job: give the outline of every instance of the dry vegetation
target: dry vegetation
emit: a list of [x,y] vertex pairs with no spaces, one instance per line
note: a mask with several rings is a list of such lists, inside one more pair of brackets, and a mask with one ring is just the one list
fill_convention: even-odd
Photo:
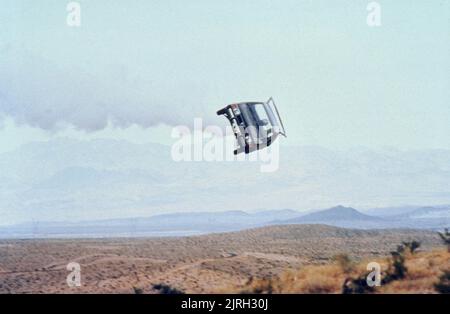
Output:
[[[0,240],[0,293],[159,293],[184,292],[188,293],[245,292],[340,293],[345,279],[365,272],[366,261],[378,261],[386,270],[388,266],[386,258],[402,241],[417,240],[421,242],[420,252],[407,258],[408,273],[404,280],[393,282],[380,288],[376,292],[436,292],[433,286],[443,274],[443,270],[450,265],[449,252],[437,249],[443,247],[439,236],[435,232],[407,230],[393,230],[367,231],[346,229],[317,225],[289,225],[253,229],[239,232],[190,237],[124,239],[42,240]],[[69,288],[66,282],[67,272],[66,265],[70,262],[78,262],[81,266],[82,287]]]
[[[389,270],[390,262],[388,258],[383,259],[367,259],[353,266],[350,271],[345,267],[337,262],[327,265],[311,265],[303,267],[298,270],[285,272],[274,278],[269,278],[253,280],[242,286],[235,285],[229,289],[235,292],[248,293],[342,293],[344,281],[348,278],[364,278],[370,271],[366,270],[367,263],[377,261],[382,267],[382,274],[386,274]],[[375,287],[371,293],[437,293],[436,285],[442,284],[441,277],[445,277],[446,282],[445,285],[448,293],[449,286],[448,271],[450,271],[450,254],[443,249],[427,252],[420,252],[416,254],[407,254],[405,265],[408,270],[404,278],[396,280],[383,284],[379,287]]]

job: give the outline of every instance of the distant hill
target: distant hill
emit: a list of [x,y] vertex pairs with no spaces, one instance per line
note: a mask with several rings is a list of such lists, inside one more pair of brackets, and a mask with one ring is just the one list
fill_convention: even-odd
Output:
[[[364,238],[369,239],[373,244],[377,242],[375,238],[384,239],[391,238],[388,242],[380,243],[376,243],[382,246],[387,246],[396,247],[397,243],[408,240],[415,239],[422,242],[424,246],[432,245],[435,246],[440,246],[441,242],[436,232],[427,230],[407,229],[387,229],[367,230],[344,228],[326,225],[316,224],[304,224],[302,225],[294,224],[288,225],[277,225],[260,227],[234,232],[210,235],[202,235],[201,238],[207,238],[216,240],[221,239],[226,239],[228,243],[232,243],[236,241],[242,241],[248,239],[259,239],[256,241],[261,241],[267,243],[277,243],[281,241],[301,243],[309,243],[308,246],[312,246],[311,241],[317,241],[317,245],[322,245],[324,239],[329,238],[359,241]],[[347,243],[345,247],[349,249],[351,244]],[[339,252],[339,247],[335,249]]]
[[365,229],[381,227],[385,222],[383,218],[366,215],[351,207],[337,206],[331,208],[311,213],[291,219],[274,221],[273,223],[290,224],[323,224],[342,227],[362,228]]
[[296,218],[289,220],[292,222],[299,221],[303,222],[324,221],[352,220],[375,221],[379,221],[382,219],[380,218],[364,214],[351,207],[337,206],[332,208],[312,213],[301,217]]
[[242,230],[266,225],[276,219],[288,219],[299,216],[299,212],[288,209],[260,211],[250,213],[238,210],[218,212],[185,212],[158,215],[147,217],[69,222],[44,222],[28,223],[0,228],[0,238],[10,238],[83,237],[120,237],[161,236],[182,236]]
[[357,229],[382,229],[399,228],[441,230],[446,227],[450,227],[450,207],[422,207],[403,214],[386,217],[378,217],[363,213],[352,207],[337,206],[328,209],[305,213],[289,209],[267,210],[250,212],[239,210],[216,212],[182,212],[143,217],[101,220],[46,222],[34,222],[0,228],[0,238],[75,238],[86,237],[90,238],[103,237],[139,237],[184,236],[235,231],[274,225],[301,224],[326,225],[330,226]]
[[411,207],[409,211],[402,211],[401,214],[378,216],[365,214],[351,207],[337,206],[332,208],[319,211],[285,220],[275,220],[271,224],[322,224],[347,228],[368,229],[403,228],[420,229],[442,229],[446,227],[450,227],[450,206],[426,207]]
[[[88,141],[57,137],[47,141],[30,143],[0,154],[0,226],[35,221],[72,221],[135,217],[147,217],[159,214],[190,210],[201,212],[239,210],[252,211],[263,207],[267,209],[293,208],[302,210],[328,208],[338,204],[361,204],[364,208],[375,207],[381,203],[396,206],[407,204],[432,205],[450,203],[449,187],[450,151],[427,150],[423,151],[372,150],[366,149],[333,150],[312,146],[284,146],[279,157],[279,169],[272,173],[264,174],[260,172],[261,162],[176,162],[171,157],[171,146],[152,143],[138,144],[122,140],[94,139]],[[288,217],[273,217],[272,220],[290,219]],[[365,214],[378,216],[377,211]]]

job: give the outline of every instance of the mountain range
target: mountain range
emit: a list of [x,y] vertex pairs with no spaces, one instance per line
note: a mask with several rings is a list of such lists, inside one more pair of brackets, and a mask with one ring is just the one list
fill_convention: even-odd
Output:
[[350,207],[336,206],[336,207],[305,214],[290,209],[281,210],[261,211],[250,213],[241,211],[175,213],[128,219],[118,219],[71,222],[44,222],[30,223],[0,228],[0,237],[7,238],[77,237],[133,237],[156,236],[179,236],[236,231],[258,227],[274,225],[316,224],[357,229],[382,229],[403,228],[440,230],[450,226],[450,206],[426,207],[393,217],[389,216],[385,217],[368,215]]
[[264,210],[292,208],[299,210],[329,208],[337,204],[344,204],[363,210],[376,209],[365,214],[377,216],[387,206],[400,208],[405,204],[418,204],[416,208],[450,203],[450,151],[440,150],[406,151],[391,149],[376,149],[359,148],[334,150],[313,146],[280,146],[279,169],[271,173],[260,173],[261,162],[205,162],[174,162],[171,157],[171,147],[155,143],[137,144],[122,140],[99,139],[95,140],[80,140],[64,138],[55,138],[48,141],[30,143],[0,155],[0,225],[53,221],[87,221],[155,216],[160,214],[184,212],[212,212],[242,210],[251,212]]

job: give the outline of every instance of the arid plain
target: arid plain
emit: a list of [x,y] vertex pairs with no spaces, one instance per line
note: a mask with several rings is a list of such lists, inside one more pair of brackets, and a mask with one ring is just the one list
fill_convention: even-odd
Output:
[[[433,270],[433,278],[428,280],[430,285],[450,263],[450,253],[446,252],[437,233],[430,231],[402,230],[357,230],[318,225],[285,225],[259,228],[236,232],[184,237],[105,239],[32,239],[0,241],[0,293],[160,293],[154,286],[163,285],[187,293],[236,293],[243,292],[254,283],[281,278],[287,274],[300,274],[296,280],[307,282],[306,288],[286,292],[313,292],[338,293],[345,277],[332,275],[337,266],[335,257],[345,255],[355,264],[363,264],[367,261],[384,261],[395,248],[404,241],[419,241],[421,245],[417,257],[427,263],[424,267]],[[77,262],[81,267],[81,287],[69,287],[66,280],[70,272],[65,268],[69,262]],[[415,292],[433,292],[431,288],[418,286]],[[318,275],[329,272],[331,276],[324,278]],[[427,260],[433,256],[440,258],[431,262]],[[313,280],[328,281],[333,283],[320,283]],[[322,289],[324,285],[331,288]]]

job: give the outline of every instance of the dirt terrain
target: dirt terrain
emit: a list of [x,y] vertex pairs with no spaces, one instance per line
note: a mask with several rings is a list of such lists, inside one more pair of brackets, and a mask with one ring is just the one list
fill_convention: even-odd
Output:
[[[333,263],[334,255],[346,253],[353,261],[359,261],[384,258],[403,241],[417,240],[421,242],[420,251],[427,252],[443,247],[436,232],[407,230],[356,230],[317,225],[285,225],[260,228],[237,232],[186,237],[108,239],[56,239],[0,240],[0,293],[133,293],[137,291],[147,293],[157,293],[153,285],[164,284],[187,293],[239,292],[239,287],[244,287],[250,280],[261,280],[275,277],[290,271],[296,271],[310,267],[319,267]],[[66,267],[69,262],[78,262],[81,267],[81,287],[69,287],[65,280],[69,273]]]

